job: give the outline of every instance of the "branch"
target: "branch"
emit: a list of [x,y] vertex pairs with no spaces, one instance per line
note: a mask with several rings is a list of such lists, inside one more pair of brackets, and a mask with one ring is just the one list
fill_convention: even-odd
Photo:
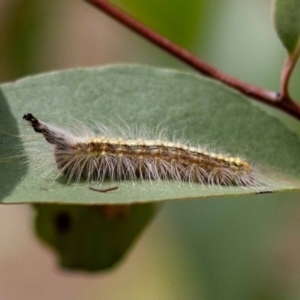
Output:
[[286,60],[282,69],[281,78],[281,100],[284,101],[286,100],[284,99],[290,99],[288,88],[290,78],[293,70],[297,62],[297,60],[300,54],[300,44],[299,42],[294,52],[288,54],[288,56]]
[[272,91],[269,91],[242,81],[220,71],[186,50],[180,47],[169,40],[150,29],[124,12],[105,0],[85,0],[133,31],[177,58],[204,75],[213,79],[219,81],[249,97],[266,104],[284,111],[300,120],[300,105],[291,99],[288,95],[283,97]]

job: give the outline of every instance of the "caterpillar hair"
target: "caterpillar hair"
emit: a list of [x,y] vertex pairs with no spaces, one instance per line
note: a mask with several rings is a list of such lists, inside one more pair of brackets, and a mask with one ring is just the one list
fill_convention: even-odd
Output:
[[125,136],[107,136],[104,129],[99,135],[89,129],[82,134],[74,130],[65,130],[40,121],[29,112],[22,117],[32,126],[35,132],[42,134],[48,143],[52,144],[54,157],[59,174],[64,174],[70,180],[81,181],[81,180],[102,182],[106,178],[112,180],[174,180],[180,182],[195,182],[201,184],[228,186],[250,186],[254,184],[253,173],[253,167],[248,163],[240,158],[207,152],[198,147],[193,147],[174,141],[169,141],[165,138],[151,139],[143,139],[123,134]]

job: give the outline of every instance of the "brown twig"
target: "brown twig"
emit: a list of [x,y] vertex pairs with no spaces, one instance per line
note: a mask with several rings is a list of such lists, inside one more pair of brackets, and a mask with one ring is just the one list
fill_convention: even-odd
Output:
[[281,100],[284,101],[287,99],[289,100],[290,99],[288,87],[291,75],[294,68],[297,62],[300,52],[300,43],[296,48],[294,52],[288,55],[285,61],[284,65],[282,69],[281,78]]
[[169,40],[150,29],[124,12],[105,0],[85,0],[90,3],[116,20],[146,39],[179,59],[206,76],[223,83],[239,91],[243,94],[256,100],[277,108],[286,112],[300,120],[300,105],[293,101],[289,96],[284,98],[272,91],[269,91],[239,80],[229,75],[224,73],[213,67],[188,51],[180,47]]
[[113,187],[105,189],[98,189],[91,187],[89,187],[90,190],[98,192],[105,193],[116,190],[120,187],[115,186],[117,187]]
[[289,94],[288,87],[289,81],[292,71],[294,67],[293,61],[292,61],[290,56],[288,56],[286,60],[282,69],[281,78],[281,96],[283,99],[288,98],[289,98]]

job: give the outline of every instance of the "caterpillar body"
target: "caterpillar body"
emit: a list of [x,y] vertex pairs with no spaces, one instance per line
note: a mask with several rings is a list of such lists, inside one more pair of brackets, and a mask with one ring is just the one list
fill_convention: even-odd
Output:
[[69,131],[41,122],[30,113],[26,113],[23,117],[33,128],[35,132],[42,134],[48,143],[52,144],[54,157],[59,173],[67,176],[69,180],[81,181],[82,180],[102,182],[106,178],[113,180],[135,180],[139,179],[152,180],[173,180],[181,182],[196,182],[201,184],[218,185],[224,186],[229,185],[250,186],[254,184],[253,173],[253,167],[243,159],[203,151],[202,149],[163,139],[152,140],[119,138],[97,135],[90,131],[82,135],[75,131]]

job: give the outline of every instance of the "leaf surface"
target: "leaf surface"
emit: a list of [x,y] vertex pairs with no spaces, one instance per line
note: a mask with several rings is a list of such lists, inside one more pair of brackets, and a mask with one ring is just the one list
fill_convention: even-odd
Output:
[[280,39],[284,46],[291,55],[296,51],[299,52],[299,48],[300,26],[300,2],[297,0],[274,0],[274,21],[276,30]]
[[57,252],[60,266],[64,268],[91,271],[97,271],[110,268],[114,265],[121,259],[128,248],[134,240],[151,219],[157,210],[157,204],[148,204],[142,205],[136,204],[134,205],[110,205],[94,206],[72,205],[35,205],[36,211],[35,227],[37,235]]
[[[262,111],[245,97],[218,83],[203,77],[188,73],[138,66],[123,66],[110,66],[93,69],[83,69],[55,72],[26,78],[14,83],[3,84],[0,89],[0,172],[1,202],[10,204],[19,203],[99,204],[124,204],[171,200],[197,199],[207,197],[226,195],[251,194],[270,190],[279,191],[299,189],[300,166],[298,162],[300,147],[299,139],[275,118]],[[174,135],[189,141],[193,145],[205,145],[214,150],[218,149],[233,156],[242,156],[261,170],[265,179],[268,183],[266,187],[230,187],[208,186],[192,183],[180,183],[169,181],[154,182],[142,181],[105,182],[100,188],[97,184],[76,183],[66,184],[64,180],[56,179],[57,173],[52,152],[40,149],[51,165],[38,161],[31,157],[26,165],[19,163],[17,159],[4,159],[23,149],[39,147],[40,144],[47,144],[41,135],[34,132],[22,119],[23,113],[32,113],[41,120],[67,129],[71,124],[79,125],[78,119],[87,126],[99,121],[107,126],[114,124],[122,126],[126,123],[131,127],[157,129],[158,124],[167,131],[170,140]],[[89,186],[103,189],[118,186],[118,190],[105,193],[90,191]]]
[[188,0],[184,1],[178,0],[163,0],[159,1],[153,0],[147,0],[142,2],[137,0],[113,0],[112,2],[124,10],[128,11],[136,18],[143,21],[141,22],[159,33],[180,45],[187,47],[191,46],[195,41],[195,37],[199,29],[199,15],[201,15],[203,11],[203,0]]

